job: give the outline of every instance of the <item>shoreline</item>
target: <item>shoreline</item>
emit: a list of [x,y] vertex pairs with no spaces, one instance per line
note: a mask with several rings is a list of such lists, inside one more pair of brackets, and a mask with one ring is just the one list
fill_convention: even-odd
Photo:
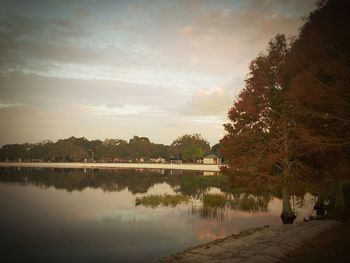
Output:
[[44,168],[63,168],[82,169],[86,168],[101,169],[120,168],[141,169],[158,169],[181,170],[203,171],[214,172],[220,172],[220,165],[204,164],[175,164],[143,163],[91,163],[75,162],[59,163],[37,162],[0,162],[0,167],[21,167]]
[[311,240],[323,233],[340,225],[340,222],[333,220],[312,220],[314,221],[302,222],[290,225],[274,226],[265,226],[258,228],[253,228],[241,231],[237,234],[234,234],[221,239],[214,240],[207,243],[191,247],[179,252],[159,259],[160,262],[222,262],[233,263],[238,262],[242,263],[257,262],[282,262],[288,259],[289,255],[294,251],[301,248],[304,242]]

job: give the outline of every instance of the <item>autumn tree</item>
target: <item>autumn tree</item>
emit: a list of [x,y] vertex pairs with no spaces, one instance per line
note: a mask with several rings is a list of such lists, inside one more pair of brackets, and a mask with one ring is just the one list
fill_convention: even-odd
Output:
[[293,75],[291,83],[291,93],[288,97],[289,103],[295,106],[295,111],[299,117],[298,121],[304,123],[306,136],[315,140],[314,148],[320,150],[312,155],[308,162],[320,171],[339,176],[349,171],[350,115],[350,33],[348,29],[350,25],[350,19],[348,15],[350,10],[350,3],[346,0],[330,0],[328,1],[320,1],[317,9],[310,14],[300,32],[299,36],[293,45],[288,61],[289,69]]
[[[282,102],[283,93],[286,88],[286,82],[283,77],[283,73],[285,58],[288,52],[288,47],[286,39],[284,35],[277,35],[269,44],[267,54],[262,54],[255,59],[250,65],[250,71],[245,87],[230,110],[228,115],[231,122],[224,125],[228,134],[221,140],[223,156],[229,161],[231,173],[237,170],[254,173],[267,174],[272,172],[273,168],[279,168],[281,162],[283,162],[282,150],[283,146],[280,144],[284,141],[278,133],[283,131],[286,119],[281,118],[282,112]],[[279,151],[275,148],[282,147]],[[280,167],[281,171],[285,168]]]
[[348,152],[349,138],[349,33],[344,26],[349,24],[348,12],[350,7],[346,0],[331,0],[319,2],[317,9],[310,14],[301,30],[299,35],[292,43],[288,44],[284,35],[278,35],[270,42],[266,54],[259,55],[250,65],[250,70],[245,87],[230,110],[228,115],[231,122],[224,126],[228,134],[221,140],[223,156],[229,161],[229,168],[230,173],[245,172],[262,176],[284,175],[281,177],[314,175],[325,169],[332,153]]

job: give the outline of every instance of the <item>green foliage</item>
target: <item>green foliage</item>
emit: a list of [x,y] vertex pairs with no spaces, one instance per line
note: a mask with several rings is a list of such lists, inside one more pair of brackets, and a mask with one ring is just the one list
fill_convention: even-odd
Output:
[[268,211],[268,204],[270,200],[270,196],[266,195],[261,196],[248,194],[244,193],[245,194],[242,194],[236,198],[232,198],[229,202],[229,206],[233,209],[250,212],[255,212],[259,211],[266,212]]
[[203,195],[203,205],[206,206],[213,206],[221,208],[223,208],[226,206],[226,202],[227,200],[225,195],[219,194],[207,194]]
[[204,156],[204,151],[199,147],[192,147],[188,148],[185,148],[182,152],[182,159],[185,161],[189,161],[198,159]]
[[[115,162],[138,161],[142,159],[146,161],[153,159],[169,159],[170,153],[170,146],[152,143],[147,137],[142,137],[134,136],[129,142],[118,139],[105,139],[103,142],[99,140],[89,140],[83,137],[80,138],[72,137],[65,139],[61,139],[55,142],[49,141],[45,141],[34,144],[24,143],[26,144],[13,144],[5,145],[0,148],[0,161],[53,161],[66,162],[64,161],[74,162],[87,160],[89,162],[93,161],[110,162]],[[194,151],[198,157],[200,151],[198,149]]]
[[148,207],[156,208],[157,207],[161,205],[163,206],[167,206],[176,207],[174,206],[184,203],[188,203],[190,199],[186,196],[182,195],[173,195],[165,194],[163,195],[150,195],[139,198],[136,198],[135,203],[136,206],[141,205]]
[[210,147],[208,141],[197,134],[192,135],[185,135],[175,140],[171,146],[162,144],[157,144],[153,143],[146,137],[135,136],[127,142],[126,140],[106,138],[103,142],[99,140],[89,140],[83,137],[80,138],[72,137],[65,139],[61,139],[55,142],[49,141],[45,141],[34,144],[24,143],[26,144],[13,144],[5,145],[0,148],[0,161],[58,161],[64,162],[67,161],[74,162],[88,160],[86,161],[115,162],[142,161],[161,160],[169,160],[173,155],[186,161],[194,161],[202,157],[210,151]]
[[173,141],[171,145],[171,151],[176,158],[178,159],[180,158],[185,161],[190,162],[194,162],[198,159],[204,157],[204,155],[209,153],[210,151],[210,146],[207,140],[203,138],[200,134],[186,134],[182,136]]

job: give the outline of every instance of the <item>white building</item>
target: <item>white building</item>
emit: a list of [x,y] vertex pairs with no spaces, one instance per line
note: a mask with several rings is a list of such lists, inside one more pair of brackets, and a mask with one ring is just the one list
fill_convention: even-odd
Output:
[[203,158],[203,164],[221,164],[221,159],[217,156],[213,154],[209,154],[211,155],[208,155],[204,157]]

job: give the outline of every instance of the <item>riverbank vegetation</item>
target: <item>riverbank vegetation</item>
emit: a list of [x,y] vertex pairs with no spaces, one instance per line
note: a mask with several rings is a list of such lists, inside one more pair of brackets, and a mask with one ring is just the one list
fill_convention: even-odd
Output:
[[135,200],[135,204],[136,206],[141,205],[154,208],[160,206],[167,206],[176,207],[174,206],[184,203],[188,203],[190,199],[186,196],[181,195],[177,194],[175,195],[165,194],[163,195],[150,195],[141,197],[137,197]]
[[182,160],[185,162],[194,162],[206,155],[212,152],[217,152],[217,146],[211,149],[208,141],[199,134],[186,134],[173,141],[171,145],[158,144],[151,142],[149,138],[136,136],[127,141],[119,139],[89,140],[83,137],[80,138],[72,137],[55,141],[45,141],[38,143],[11,144],[5,145],[0,148],[0,161],[36,161],[69,162],[87,161],[112,162],[161,162],[173,160]]

